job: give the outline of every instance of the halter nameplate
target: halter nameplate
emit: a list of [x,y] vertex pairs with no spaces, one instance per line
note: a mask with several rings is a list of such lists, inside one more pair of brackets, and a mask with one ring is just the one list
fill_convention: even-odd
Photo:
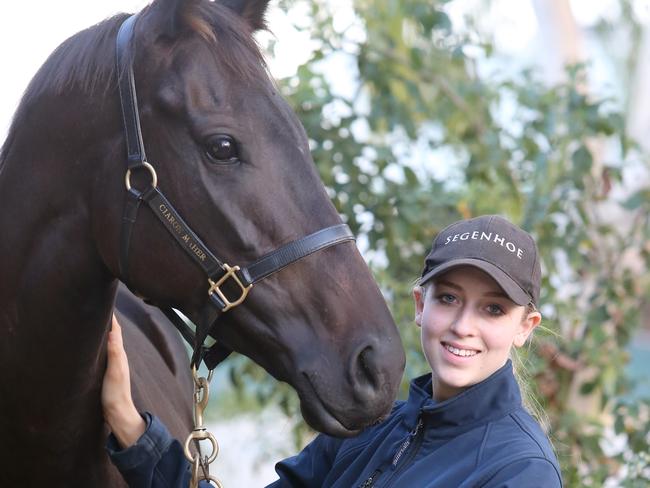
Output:
[[[158,306],[173,323],[182,335],[195,348],[191,364],[198,365],[207,353],[213,357],[208,365],[212,369],[227,353],[227,349],[217,343],[218,347],[213,354],[214,345],[209,352],[203,347],[203,342],[221,314],[243,303],[253,285],[298,260],[320,250],[355,239],[347,225],[341,224],[325,228],[283,246],[259,259],[247,267],[243,266],[231,266],[219,260],[190,228],[157,186],[157,179],[154,167],[147,162],[140,123],[133,66],[128,55],[128,49],[134,35],[136,14],[125,20],[119,30],[116,43],[116,58],[120,99],[127,150],[126,202],[124,207],[119,260],[120,274],[123,281],[128,281],[128,260],[131,236],[140,206],[144,202],[188,255],[202,268],[207,277],[208,302],[215,307],[216,318],[208,326],[199,324],[195,334],[170,307]],[[130,178],[133,171],[143,169],[149,171],[152,180],[149,188],[138,190],[131,187]],[[240,293],[236,298],[226,296],[221,287],[231,281]]]

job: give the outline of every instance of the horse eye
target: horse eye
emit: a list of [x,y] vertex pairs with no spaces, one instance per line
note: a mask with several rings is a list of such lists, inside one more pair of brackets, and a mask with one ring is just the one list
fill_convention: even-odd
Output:
[[236,142],[230,135],[220,134],[207,139],[206,153],[214,162],[223,164],[234,163],[238,161],[238,150]]

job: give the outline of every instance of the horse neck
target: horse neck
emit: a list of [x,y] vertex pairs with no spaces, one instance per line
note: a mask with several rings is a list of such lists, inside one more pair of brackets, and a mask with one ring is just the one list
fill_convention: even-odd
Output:
[[[101,261],[93,237],[92,186],[89,182],[96,180],[94,163],[87,150],[91,132],[82,137],[62,137],[75,127],[56,126],[58,120],[52,113],[62,108],[61,106],[38,107],[39,117],[34,123],[25,117],[18,130],[13,130],[0,163],[0,226],[3,231],[0,250],[0,383],[13,384],[17,375],[29,388],[12,392],[12,398],[0,403],[5,412],[15,414],[20,404],[34,405],[34,409],[26,408],[36,422],[55,422],[56,416],[35,411],[40,399],[48,402],[55,410],[64,405],[68,413],[80,410],[92,403],[98,406],[98,393],[104,366],[103,346],[115,290],[115,281]],[[71,116],[69,125],[77,124],[78,116]]]

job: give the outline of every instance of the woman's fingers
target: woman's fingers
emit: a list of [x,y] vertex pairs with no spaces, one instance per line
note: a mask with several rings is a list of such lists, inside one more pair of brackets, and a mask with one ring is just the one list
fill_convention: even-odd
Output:
[[109,341],[121,348],[123,347],[121,327],[118,322],[116,317],[113,314],[111,324],[111,328],[109,332]]
[[108,343],[107,347],[108,361],[103,383],[102,394],[102,403],[106,420],[122,447],[126,447],[135,442],[144,431],[145,427],[144,421],[135,408],[131,395],[128,358],[123,346],[122,330],[115,316],[112,316],[111,329],[108,334]]
[[122,332],[121,327],[113,314],[111,326],[108,337],[108,362],[106,374],[113,376],[115,375],[126,376],[122,381],[128,381],[128,360],[123,345]]

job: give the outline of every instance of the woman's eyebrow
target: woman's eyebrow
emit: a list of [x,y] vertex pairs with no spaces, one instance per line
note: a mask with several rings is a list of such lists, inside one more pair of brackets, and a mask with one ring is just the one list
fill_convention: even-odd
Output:
[[505,298],[509,299],[508,295],[501,291],[492,291],[484,293],[484,296],[496,297],[501,298]]

